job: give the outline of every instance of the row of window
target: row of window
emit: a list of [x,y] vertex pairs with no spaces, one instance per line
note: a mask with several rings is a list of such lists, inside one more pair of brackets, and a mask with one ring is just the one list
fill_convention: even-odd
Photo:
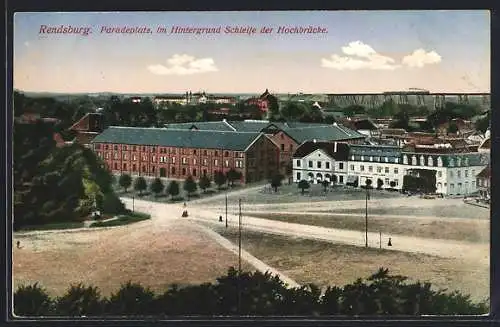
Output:
[[[390,173],[390,168],[388,167],[384,167],[383,172],[387,174]],[[366,171],[365,170],[365,166],[360,164],[359,169],[362,172]],[[382,167],[378,166],[376,170],[378,174],[379,173],[382,173]],[[350,170],[353,171],[355,171],[355,165],[351,164],[350,166]],[[373,172],[373,166],[368,166],[368,172]],[[394,174],[398,174],[399,172],[398,168],[394,168],[393,171]]]
[[[177,154],[178,151],[180,155],[181,154],[192,154],[196,155],[201,153],[206,156],[211,155],[219,156],[219,151],[215,150],[203,150],[199,152],[195,149],[181,148],[169,148],[159,147],[159,153],[170,153]],[[96,150],[110,150],[111,146],[108,144],[102,144],[96,143],[94,146]],[[141,146],[134,146],[122,145],[121,148],[124,151],[130,150],[134,151],[138,151],[141,147]],[[236,157],[243,158],[244,156],[244,152],[236,152]],[[157,147],[150,147],[150,153],[157,153]],[[112,150],[118,151],[121,147],[117,145],[112,146]],[[224,151],[223,154],[224,157],[228,157],[230,155],[229,151]],[[147,147],[142,145],[142,153],[143,152],[147,152]]]
[[[316,161],[316,168],[321,169],[323,166],[323,162],[321,161]],[[324,166],[326,170],[327,169],[330,169],[330,162],[328,161],[326,161]],[[311,160],[308,161],[308,166],[309,168],[313,168],[314,166],[313,161]],[[296,160],[296,165],[297,167],[301,167],[301,160]],[[343,170],[344,167],[342,162],[339,162],[339,169],[342,170]]]
[[[123,171],[127,171],[130,167],[132,172],[139,172],[137,165],[135,164],[128,166],[127,163],[123,163],[122,168]],[[159,172],[160,177],[166,177],[167,172],[166,168],[161,168],[160,167]],[[181,176],[187,176],[189,171],[185,168],[181,168],[180,173],[181,171]],[[176,175],[177,172],[176,167],[171,167],[170,171],[171,175]],[[194,177],[197,177],[197,169],[192,169],[190,174]],[[118,163],[114,163],[113,168],[116,172],[117,171],[121,168],[120,167]],[[143,173],[147,173],[147,167],[143,165],[141,168],[141,172]],[[154,174],[157,172],[155,166],[151,166],[151,173]],[[202,171],[202,175],[206,175],[208,170],[204,169]]]
[[[399,158],[380,157],[376,156],[377,157],[370,156],[368,157],[370,162],[383,162],[390,163],[388,162],[395,163],[399,163]],[[366,157],[362,155],[361,154],[360,159],[361,161],[365,161]],[[351,155],[351,160],[355,161],[356,160],[354,155]]]
[[[281,144],[280,147],[281,151],[285,151],[285,144]],[[289,151],[292,152],[293,152],[293,145],[291,144],[289,144]],[[283,135],[282,136],[283,138]]]
[[[469,165],[469,158],[464,158],[462,161],[462,158],[457,158],[456,161],[452,158],[450,158],[449,161],[448,165],[451,167],[458,166],[462,166],[462,163],[465,167]],[[422,154],[420,157],[418,163],[417,160],[417,156],[413,155],[411,159],[412,159],[412,165],[417,165],[419,162],[419,165],[424,166],[426,165],[426,161],[424,156]],[[434,159],[435,158],[428,156],[427,161],[427,166],[435,166]],[[437,164],[438,168],[443,166],[443,161],[441,157],[437,157]],[[403,164],[408,164],[408,156],[404,155],[406,156],[403,156]]]
[[[164,156],[159,156],[158,159],[160,163],[169,163],[168,157]],[[235,160],[235,167],[242,168],[243,166],[243,160]],[[181,157],[181,163],[186,165],[189,164],[189,159],[185,157]],[[204,159],[200,161],[204,166],[208,166],[208,159]],[[176,162],[176,157],[170,157],[170,163],[175,164]],[[229,168],[230,161],[228,160],[224,160],[224,166]],[[123,160],[128,160],[129,157],[127,153],[123,153]],[[217,167],[221,161],[214,159],[213,164]],[[131,157],[131,161],[137,161],[137,157],[134,153]],[[156,164],[156,156],[151,156],[151,162]],[[192,165],[196,165],[198,162],[196,158],[192,158]],[[118,153],[114,153],[113,159],[119,160]],[[110,154],[105,152],[105,159],[110,159]],[[143,155],[142,157],[142,161],[148,161],[147,156]],[[102,159],[102,152],[98,152],[98,156]]]

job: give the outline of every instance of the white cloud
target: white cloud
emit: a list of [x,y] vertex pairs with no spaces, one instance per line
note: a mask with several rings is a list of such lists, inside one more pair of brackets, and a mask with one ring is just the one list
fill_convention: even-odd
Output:
[[431,51],[427,52],[423,49],[417,49],[411,55],[403,56],[402,63],[410,67],[415,67],[420,68],[428,64],[435,64],[441,62],[441,56],[437,53],[435,51]]
[[354,41],[345,46],[342,47],[342,52],[349,56],[341,56],[334,54],[329,58],[322,58],[321,63],[322,67],[340,70],[353,70],[362,69],[385,70],[393,70],[398,68],[401,66],[396,64],[394,59],[377,53],[372,47],[360,41]]
[[218,71],[218,69],[215,65],[213,58],[203,58],[197,59],[192,56],[184,54],[175,54],[167,60],[167,65],[157,64],[148,66],[148,69],[151,73],[159,75],[190,75],[194,74]]
[[368,58],[372,55],[376,54],[376,51],[370,46],[360,41],[353,41],[355,42],[350,42],[348,45],[341,48],[343,53],[347,55],[356,56],[366,58]]

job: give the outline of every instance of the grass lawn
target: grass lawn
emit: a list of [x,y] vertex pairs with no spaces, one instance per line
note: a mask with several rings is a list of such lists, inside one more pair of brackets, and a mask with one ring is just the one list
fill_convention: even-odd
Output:
[[26,226],[22,227],[19,231],[28,231],[45,230],[49,230],[68,229],[83,228],[85,223],[81,222],[62,222],[60,223],[53,223],[41,225],[34,225]]
[[[245,202],[251,203],[268,204],[276,204],[315,201],[334,201],[361,200],[365,199],[365,190],[348,187],[339,186],[332,188],[328,188],[325,194],[323,186],[316,184],[311,185],[311,188],[302,195],[300,188],[299,190],[296,183],[290,185],[286,184],[278,188],[278,192],[274,192],[269,185],[263,185],[261,189],[245,194],[243,198]],[[399,193],[382,190],[372,190],[370,194],[373,199],[400,198],[404,196]],[[229,194],[228,199],[236,202],[240,195],[233,196]]]
[[117,219],[106,221],[99,221],[91,224],[89,227],[107,227],[125,225],[145,220],[149,219],[152,217],[148,214],[146,214],[137,212],[133,212],[128,214],[119,216]]
[[[386,235],[389,234],[397,234],[418,237],[441,239],[461,240],[463,241],[489,243],[490,226],[488,220],[480,220],[474,221],[466,220],[462,221],[452,220],[454,221],[420,219],[416,218],[393,218],[369,217],[368,224],[368,230],[371,232],[381,232]],[[307,214],[303,215],[268,213],[252,213],[250,212],[246,215],[254,217],[294,223],[332,228],[365,231],[365,219],[364,214],[358,217],[352,216],[341,217],[337,216]]]
[[[381,267],[388,268],[391,273],[407,276],[412,280],[429,281],[437,288],[446,288],[451,291],[458,290],[466,294],[470,294],[475,301],[484,300],[489,297],[489,267],[472,264],[456,259],[445,259],[431,256],[379,249],[358,247],[297,238],[289,238],[277,235],[254,233],[246,231],[242,237],[242,245],[244,249],[261,260],[302,284],[311,283],[324,287],[331,285],[341,286],[353,282],[358,278],[364,278],[377,271]],[[232,241],[237,242],[237,228],[226,230],[221,228],[217,231]]]
[[[438,201],[435,203],[428,203],[431,205],[427,207],[419,207],[417,211],[415,208],[405,207],[369,208],[369,214],[392,215],[405,215],[416,216],[439,217],[454,217],[459,218],[482,219],[490,219],[490,209],[479,207],[463,203],[459,205],[451,206],[446,204],[445,200],[437,199],[428,201]],[[353,209],[337,209],[331,210],[328,212],[347,213],[365,214],[365,208],[355,208]]]

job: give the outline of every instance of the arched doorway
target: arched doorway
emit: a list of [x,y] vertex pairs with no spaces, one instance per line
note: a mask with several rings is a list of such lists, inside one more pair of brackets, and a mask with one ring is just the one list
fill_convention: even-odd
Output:
[[317,173],[316,176],[316,182],[319,183],[323,180],[323,175],[321,173]]
[[166,168],[160,168],[159,173],[160,171],[160,177],[166,177]]

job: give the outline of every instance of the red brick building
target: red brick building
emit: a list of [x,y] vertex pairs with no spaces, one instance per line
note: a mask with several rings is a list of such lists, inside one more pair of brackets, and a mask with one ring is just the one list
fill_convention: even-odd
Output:
[[325,124],[290,122],[271,122],[262,120],[229,121],[225,119],[221,121],[168,124],[168,129],[210,130],[264,133],[270,140],[275,143],[279,150],[279,170],[282,175],[290,175],[292,171],[292,157],[298,146],[304,142],[315,140],[321,141],[336,142],[340,141],[351,144],[362,144],[366,136],[339,124]]
[[102,132],[104,127],[103,120],[103,115],[99,113],[88,113],[68,129],[76,133],[74,142],[86,146],[90,146],[91,141],[100,133]]
[[107,168],[112,172],[118,174],[127,173],[127,174],[175,179],[184,179],[188,176],[192,176],[196,179],[205,174],[213,178],[215,172],[220,171],[226,173],[232,168],[242,173],[241,183],[257,181],[267,178],[278,171],[279,149],[264,133],[215,131],[187,130],[156,128],[110,127],[92,141],[94,151],[104,162]]

